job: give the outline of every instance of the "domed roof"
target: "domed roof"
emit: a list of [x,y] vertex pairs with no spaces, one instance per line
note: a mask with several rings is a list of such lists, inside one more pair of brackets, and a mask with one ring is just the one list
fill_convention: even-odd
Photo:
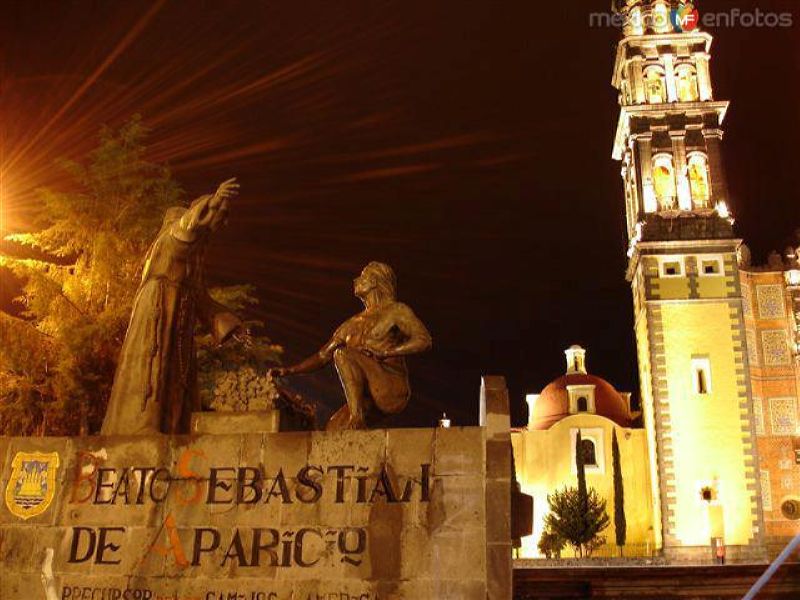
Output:
[[[542,430],[547,429],[557,422],[575,413],[575,406],[571,412],[570,394],[569,389],[573,386],[593,386],[594,409],[588,412],[606,417],[621,426],[630,427],[632,419],[629,408],[628,400],[607,381],[599,377],[588,374],[585,369],[585,351],[576,345],[566,351],[568,372],[547,385],[536,399],[530,403],[532,412],[529,416],[529,429]],[[581,392],[573,395],[582,396]]]

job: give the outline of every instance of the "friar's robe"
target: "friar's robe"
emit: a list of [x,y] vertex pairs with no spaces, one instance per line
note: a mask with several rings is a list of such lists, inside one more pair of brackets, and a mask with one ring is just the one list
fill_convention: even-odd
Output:
[[107,410],[101,431],[101,435],[141,435],[157,433],[177,434],[189,432],[191,412],[201,410],[197,384],[197,370],[194,335],[198,319],[211,330],[217,342],[221,343],[242,324],[227,308],[211,300],[204,282],[203,261],[208,232],[193,230],[192,206],[181,218],[176,218],[174,208],[170,210],[160,233],[148,252],[141,283],[134,301],[132,314],[120,357]]

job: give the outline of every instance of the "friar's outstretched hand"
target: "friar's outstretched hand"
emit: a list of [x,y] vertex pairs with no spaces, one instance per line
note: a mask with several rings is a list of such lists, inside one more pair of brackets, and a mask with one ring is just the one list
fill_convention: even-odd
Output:
[[212,207],[215,207],[227,199],[235,197],[238,193],[239,187],[240,187],[235,177],[225,181],[220,184],[214,194],[210,203]]

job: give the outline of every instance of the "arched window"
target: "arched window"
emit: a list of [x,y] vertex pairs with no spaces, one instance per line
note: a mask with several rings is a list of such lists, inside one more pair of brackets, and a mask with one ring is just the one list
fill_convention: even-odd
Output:
[[674,170],[673,159],[670,154],[663,153],[656,155],[653,159],[653,177],[654,189],[660,210],[673,210],[677,208],[676,186]]
[[697,387],[699,394],[707,394],[708,392],[707,384],[706,375],[705,371],[700,370],[696,373],[698,378]]
[[670,33],[673,29],[670,16],[670,11],[666,4],[663,0],[658,0],[653,4],[651,19],[652,17],[652,28],[655,33]]
[[581,450],[583,454],[583,461],[585,466],[597,466],[596,451],[595,445],[593,440],[589,439],[581,439]]
[[696,152],[689,155],[687,168],[690,187],[694,208],[708,208],[710,204],[710,193],[708,167],[708,160],[705,154],[700,152]]
[[622,100],[624,104],[631,104],[631,100],[630,87],[629,83],[627,79],[622,81],[621,94]]
[[640,7],[633,7],[629,13],[629,35],[644,35],[644,21]]
[[666,102],[666,91],[664,82],[665,78],[663,70],[660,67],[652,66],[646,69],[644,74],[646,97],[649,104],[660,104]]
[[577,411],[580,412],[588,412],[588,401],[586,397],[582,396],[578,398],[577,403]]
[[681,64],[676,69],[676,82],[678,99],[683,102],[692,102],[699,100],[699,92],[697,76],[696,72],[693,66],[688,64]]
[[710,363],[708,358],[692,358],[693,382],[693,388],[695,393],[701,395],[706,395],[711,393],[712,384],[711,379]]

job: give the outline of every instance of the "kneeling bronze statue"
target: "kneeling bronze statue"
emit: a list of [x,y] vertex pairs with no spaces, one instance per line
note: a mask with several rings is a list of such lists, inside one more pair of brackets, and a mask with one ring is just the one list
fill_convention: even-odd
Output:
[[428,330],[408,306],[396,300],[396,277],[390,266],[377,262],[371,262],[354,281],[354,293],[363,302],[365,309],[345,322],[336,330],[328,343],[315,354],[293,366],[272,370],[273,375],[279,377],[314,372],[333,361],[344,389],[346,404],[333,415],[326,426],[326,430],[366,429],[366,413],[373,407],[385,414],[397,414],[406,407],[411,395],[405,356],[429,350],[432,343]]

